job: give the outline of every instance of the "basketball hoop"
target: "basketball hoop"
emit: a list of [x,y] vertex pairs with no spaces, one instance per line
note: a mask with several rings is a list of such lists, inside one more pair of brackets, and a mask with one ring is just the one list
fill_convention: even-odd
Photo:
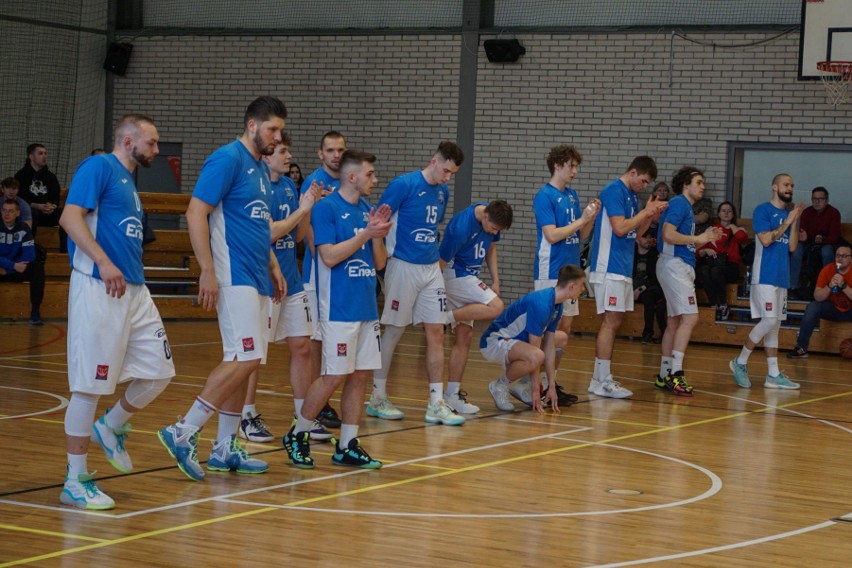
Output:
[[836,107],[840,104],[846,103],[850,101],[850,82],[852,82],[852,62],[848,61],[823,61],[816,64],[820,74],[822,82],[826,89],[828,102]]

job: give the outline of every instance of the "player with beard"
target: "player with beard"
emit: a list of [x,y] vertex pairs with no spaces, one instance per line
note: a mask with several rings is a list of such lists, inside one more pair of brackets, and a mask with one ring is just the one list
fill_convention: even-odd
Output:
[[276,257],[270,248],[271,234],[268,201],[271,184],[262,156],[270,156],[281,143],[287,112],[283,103],[275,97],[263,96],[255,100],[247,107],[244,117],[245,130],[239,139],[216,150],[205,162],[199,175],[186,215],[192,246],[201,268],[198,303],[207,310],[217,309],[224,354],[223,360],[209,375],[201,392],[183,419],[158,431],[158,437],[186,475],[195,480],[202,480],[205,474],[197,460],[197,442],[201,429],[215,412],[219,414],[218,431],[207,466],[208,471],[235,471],[246,474],[264,473],[268,468],[266,462],[250,457],[237,439],[249,375],[258,368],[266,352],[268,333],[269,301],[278,302],[286,296],[286,284]]
[[805,204],[798,204],[788,210],[787,206],[792,202],[794,183],[790,175],[782,173],[775,176],[771,185],[772,199],[756,207],[753,214],[752,224],[755,235],[755,255],[752,270],[750,301],[752,318],[761,320],[750,332],[740,355],[728,363],[735,381],[741,388],[749,388],[751,384],[748,374],[747,361],[758,343],[763,339],[768,365],[768,373],[764,381],[764,388],[785,389],[799,389],[799,384],[792,381],[779,370],[777,353],[779,329],[787,314],[787,290],[790,286],[789,254],[797,249],[799,235],[798,222]]

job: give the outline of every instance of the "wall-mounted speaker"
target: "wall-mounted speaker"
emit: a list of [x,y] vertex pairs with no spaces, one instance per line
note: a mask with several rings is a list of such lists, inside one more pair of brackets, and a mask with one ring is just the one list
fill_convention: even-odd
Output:
[[525,54],[526,50],[517,39],[492,39],[484,41],[484,48],[489,62],[501,63],[508,62],[517,62],[520,56]]
[[109,44],[107,54],[103,66],[104,69],[111,72],[116,75],[124,76],[126,72],[129,63],[133,45],[129,43],[123,43],[113,42]]

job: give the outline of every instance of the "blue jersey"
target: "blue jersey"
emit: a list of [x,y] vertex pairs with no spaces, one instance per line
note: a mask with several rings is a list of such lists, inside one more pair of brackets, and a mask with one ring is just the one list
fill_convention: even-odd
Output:
[[[311,183],[315,181],[323,184],[326,191],[336,192],[342,180],[334,178],[324,169],[320,167],[309,175],[303,182],[302,187],[302,193],[310,188]],[[305,253],[303,259],[302,276],[303,283],[313,287],[315,278],[315,272],[313,268],[313,256],[310,247],[305,247]]]
[[439,257],[437,238],[437,226],[447,205],[448,190],[445,184],[432,185],[427,182],[421,170],[398,176],[392,180],[383,193],[380,199],[380,205],[387,204],[391,207],[393,225],[387,238],[388,255],[413,264],[431,264],[437,262]]
[[760,233],[774,230],[784,223],[788,214],[787,209],[775,207],[771,202],[765,202],[755,208],[752,220],[752,227],[755,234],[755,254],[752,273],[752,284],[763,284],[786,288],[790,288],[789,257],[789,249],[790,227],[786,230],[780,238],[772,243],[768,247],[764,247],[757,236]]
[[[287,285],[287,296],[291,296],[304,290],[296,260],[296,241],[294,236],[296,230],[295,226],[291,232],[272,243],[272,249],[278,261]],[[297,210],[299,205],[295,183],[292,179],[286,176],[281,176],[277,182],[271,182],[271,187],[269,203],[270,214],[273,222],[284,220]]]
[[487,233],[475,216],[476,207],[488,205],[485,203],[476,203],[455,214],[447,226],[439,247],[440,258],[450,265],[458,277],[470,275],[479,277],[482,263],[492,243],[500,241],[500,233],[492,234]]
[[595,222],[594,235],[590,257],[590,267],[592,272],[617,274],[628,278],[632,277],[634,251],[635,247],[636,229],[632,230],[624,236],[619,237],[613,230],[610,218],[620,216],[629,219],[639,213],[639,206],[636,194],[628,188],[620,179],[616,179],[606,186],[600,195],[601,205],[601,211]]
[[485,331],[480,341],[480,348],[485,348],[488,335],[495,335],[507,339],[515,339],[528,342],[530,334],[541,337],[547,332],[555,332],[563,312],[563,306],[561,302],[557,305],[555,297],[555,288],[549,287],[523,296],[508,307],[501,315],[497,317]]
[[241,142],[237,140],[216,150],[204,163],[192,195],[215,208],[208,217],[210,236],[210,244],[217,279],[219,286],[251,286],[264,295],[271,295],[272,289],[269,277],[270,244],[271,236],[269,222],[270,214],[267,202],[271,184],[265,164],[255,158]]
[[14,274],[15,270],[14,265],[19,262],[32,262],[36,260],[34,238],[28,225],[18,218],[10,229],[4,223],[0,222],[0,268],[3,268],[7,274]]
[[542,230],[542,226],[553,225],[559,228],[569,225],[579,219],[582,213],[577,193],[571,187],[562,191],[548,183],[539,190],[534,199],[533,206],[535,216],[538,242],[536,252],[534,268],[534,280],[557,279],[560,268],[567,264],[580,265],[581,247],[580,234],[578,230],[563,241],[551,244],[545,237]]
[[[330,268],[318,258],[316,287],[318,300],[319,317],[321,321],[332,321],[349,322],[378,320],[378,311],[376,301],[376,272],[373,259],[372,240],[368,241],[345,260]],[[313,227],[315,246],[340,243],[349,240],[367,227],[371,206],[362,198],[356,206],[348,202],[336,192],[317,203],[312,210],[311,223]]]
[[[132,175],[113,154],[90,156],[77,167],[65,202],[90,210],[84,221],[98,244],[104,251],[110,260],[121,272],[127,282],[134,284],[144,284],[142,253],[143,228],[142,223],[143,212]],[[69,237],[68,242],[69,257],[72,268],[100,280],[99,269],[92,259],[87,255]]]
[[695,229],[695,225],[692,205],[686,197],[681,194],[670,200],[668,207],[662,214],[657,231],[657,249],[663,255],[676,256],[692,267],[696,266],[695,244],[683,245],[674,245],[663,241],[663,228],[666,222],[673,225],[679,234],[693,236]]

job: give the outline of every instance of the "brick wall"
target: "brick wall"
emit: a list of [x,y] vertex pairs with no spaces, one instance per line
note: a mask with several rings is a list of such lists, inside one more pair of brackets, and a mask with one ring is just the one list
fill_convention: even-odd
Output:
[[[716,203],[725,196],[726,146],[728,141],[852,144],[849,105],[835,110],[826,105],[821,84],[797,81],[798,34],[792,33],[764,45],[732,50],[686,42],[662,33],[534,34],[517,36],[528,50],[518,64],[489,64],[480,46],[472,199],[504,198],[514,205],[517,221],[500,246],[504,296],[511,300],[529,290],[536,232],[530,206],[535,192],[549,177],[543,157],[552,145],[568,142],[577,145],[585,157],[574,185],[584,201],[621,173],[634,156],[647,153],[657,159],[661,179],[668,179],[679,166],[690,163],[706,171],[708,194]],[[456,134],[460,42],[459,35],[388,36],[172,37],[135,37],[132,65],[126,77],[116,78],[116,116],[128,111],[150,113],[158,123],[163,141],[184,143],[184,191],[190,191],[205,156],[240,133],[243,108],[255,95],[272,93],[281,97],[289,107],[288,128],[294,137],[294,158],[306,173],[316,167],[314,149],[323,131],[336,128],[347,134],[349,145],[377,153],[381,187],[393,176],[423,166],[439,140]],[[777,32],[690,34],[693,39],[728,45],[767,40]]]

